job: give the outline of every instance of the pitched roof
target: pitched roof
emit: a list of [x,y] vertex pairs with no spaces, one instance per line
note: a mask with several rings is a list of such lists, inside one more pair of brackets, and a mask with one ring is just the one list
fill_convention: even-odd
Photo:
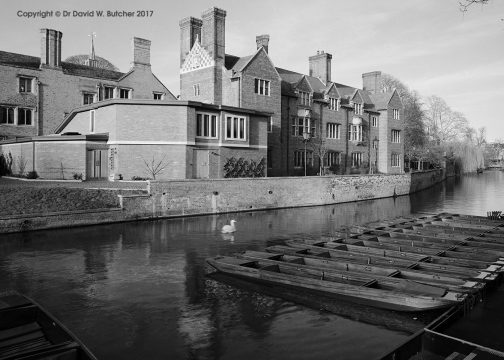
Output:
[[389,103],[394,93],[395,92],[386,92],[388,93],[383,93],[369,94],[369,96],[372,101],[375,105],[376,110],[387,109]]
[[237,72],[239,72],[243,70],[243,69],[249,62],[254,56],[255,54],[242,57],[232,56],[234,55],[227,55],[226,53],[225,60],[225,66],[227,70],[231,70],[231,69]]
[[[117,80],[122,77],[124,73],[117,71],[91,67],[84,65],[75,64],[66,62],[61,62],[61,66],[64,73],[67,74],[77,76],[97,78],[111,80]],[[0,51],[0,64],[19,67],[29,69],[40,69],[40,58],[26,55],[2,51]]]

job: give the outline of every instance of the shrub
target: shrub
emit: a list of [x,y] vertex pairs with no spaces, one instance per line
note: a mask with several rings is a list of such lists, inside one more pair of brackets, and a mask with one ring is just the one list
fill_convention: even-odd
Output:
[[37,179],[39,177],[36,171],[31,171],[27,173],[26,178],[29,179]]
[[76,180],[82,180],[83,178],[83,174],[81,173],[73,173],[73,178]]
[[133,176],[131,179],[131,180],[136,181],[145,181],[150,179],[148,178],[138,176]]

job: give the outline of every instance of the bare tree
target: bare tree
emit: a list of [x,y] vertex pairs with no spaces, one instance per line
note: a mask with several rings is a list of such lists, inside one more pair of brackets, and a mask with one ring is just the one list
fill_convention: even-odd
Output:
[[322,133],[319,137],[315,137],[311,139],[309,143],[311,148],[313,149],[313,153],[319,158],[319,174],[321,177],[324,173],[324,161],[326,156],[329,151],[326,140],[322,137]]
[[471,5],[475,4],[479,4],[483,5],[488,4],[489,0],[460,0],[459,3],[459,8],[462,12],[466,12]]
[[19,175],[23,176],[25,172],[25,171],[28,161],[24,156],[25,155],[19,155],[17,159],[19,174]]
[[468,126],[468,121],[462,113],[454,111],[453,112],[444,100],[438,96],[434,95],[427,98],[427,122],[428,132],[432,139],[438,143],[438,144],[450,142],[463,138],[465,134],[465,130]]
[[164,171],[166,167],[168,167],[169,163],[166,159],[166,155],[165,154],[161,160],[156,159],[155,155],[152,155],[152,159],[148,161],[142,158],[143,162],[144,162],[145,170],[153,180],[155,180],[157,175],[158,175]]
[[476,144],[478,147],[482,147],[485,143],[486,145],[486,127],[480,127],[479,129],[478,127],[477,133],[475,138]]

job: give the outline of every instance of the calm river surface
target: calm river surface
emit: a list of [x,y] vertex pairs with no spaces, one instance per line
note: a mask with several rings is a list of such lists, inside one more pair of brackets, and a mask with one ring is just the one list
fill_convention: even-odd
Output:
[[[326,307],[312,297],[293,294],[287,301],[275,296],[275,289],[268,295],[257,292],[258,288],[206,276],[205,257],[230,254],[250,249],[259,250],[288,238],[303,238],[329,234],[340,226],[363,223],[419,212],[457,212],[484,216],[487,210],[504,210],[504,172],[495,171],[448,181],[425,191],[410,196],[338,205],[140,222],[62,230],[42,231],[23,234],[3,235],[0,242],[0,290],[14,289],[26,294],[42,304],[73,331],[101,359],[314,359],[373,359],[385,353],[422,325],[422,316],[398,314],[334,302]],[[238,231],[232,236],[223,236],[218,230],[231,219],[237,219]],[[321,310],[323,306],[333,312]]]

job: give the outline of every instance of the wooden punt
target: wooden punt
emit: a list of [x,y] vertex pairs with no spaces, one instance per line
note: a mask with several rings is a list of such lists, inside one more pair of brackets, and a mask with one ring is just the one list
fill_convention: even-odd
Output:
[[248,250],[239,255],[240,258],[255,260],[268,261],[272,264],[276,264],[280,263],[291,266],[317,270],[322,271],[333,276],[365,279],[367,281],[374,279],[378,281],[380,287],[389,290],[400,290],[409,293],[438,296],[446,291],[451,291],[455,293],[469,293],[471,289],[464,287],[446,286],[440,282],[434,283],[429,283],[405,278],[401,277],[400,271],[393,269],[383,269],[352,270],[340,263],[318,258],[314,258],[284,254],[275,254],[267,252],[253,251]]
[[446,308],[455,305],[464,299],[464,295],[447,292],[442,296],[427,296],[415,294],[408,294],[401,291],[394,291],[377,288],[378,284],[376,280],[366,281],[365,279],[359,280],[343,279],[325,275],[324,271],[298,268],[281,264],[272,265],[268,262],[254,261],[232,257],[220,256],[206,260],[217,271],[251,280],[282,286],[319,292],[325,295],[366,305],[391,310],[412,312],[427,311]]
[[434,217],[449,218],[459,221],[463,221],[476,222],[492,224],[497,224],[501,226],[504,226],[504,219],[492,219],[488,217],[463,214],[451,213],[444,212],[444,213],[430,215]]
[[451,245],[456,245],[459,247],[465,247],[479,251],[494,253],[498,254],[500,256],[504,256],[504,244],[488,241],[483,238],[476,238],[469,236],[462,236],[458,238],[455,238],[451,236],[441,236],[443,235],[436,232],[419,231],[405,228],[401,229],[388,227],[372,228],[357,226],[353,226],[348,229],[355,233],[373,236],[388,237],[392,239],[401,239],[442,244]]
[[391,246],[381,245],[375,242],[371,242],[357,241],[353,243],[349,243],[342,239],[335,241],[305,240],[289,240],[285,243],[290,246],[301,246],[308,245],[341,250],[346,250],[359,253],[371,254],[379,256],[409,259],[427,263],[431,265],[446,265],[471,268],[491,272],[498,272],[503,271],[502,266],[504,263],[475,260],[466,259],[457,257],[449,257],[446,255],[434,255],[425,253],[426,250],[420,254],[407,247],[403,249],[399,247],[395,250],[386,248]]
[[277,245],[266,248],[266,252],[283,255],[291,255],[297,257],[302,257],[306,260],[311,259],[327,264],[327,266],[340,270],[362,273],[370,273],[381,276],[398,277],[409,280],[445,287],[455,291],[472,292],[476,292],[484,288],[485,282],[471,281],[464,280],[464,276],[450,276],[446,274],[429,272],[410,268],[397,263],[393,264],[381,261],[374,261],[368,264],[369,258],[361,258],[357,257],[349,259],[341,259],[332,252],[318,249],[301,249],[280,245]]
[[92,360],[96,360],[93,354],[67,329],[38,304],[26,297],[16,293],[0,295],[0,360],[29,359]]
[[[303,250],[310,249],[318,251],[325,250],[330,257],[337,257],[348,260],[357,259],[360,261],[366,261],[370,264],[372,263],[393,266],[398,266],[404,268],[408,268],[441,273],[466,279],[472,279],[476,281],[494,281],[499,276],[492,271],[480,270],[472,268],[449,265],[436,264],[409,259],[400,257],[401,252],[395,252],[397,257],[387,256],[387,250],[384,257],[382,250],[379,254],[368,252],[350,251],[346,245],[341,245],[337,248],[310,245],[294,241],[287,241],[286,245]],[[393,254],[390,251],[388,253]]]
[[[437,242],[424,241],[417,241],[399,237],[391,237],[367,234],[349,234],[341,232],[335,232],[334,236],[322,237],[321,240],[328,241],[335,241],[339,239],[347,239],[353,241],[368,241],[379,244],[386,247],[389,246],[401,247],[405,252],[408,248],[415,252],[430,253],[434,255],[440,254],[442,257],[444,253],[448,257],[457,257],[492,262],[499,261],[504,254],[504,251],[498,251],[484,250],[464,244],[449,244]],[[394,250],[394,247],[389,248]]]

